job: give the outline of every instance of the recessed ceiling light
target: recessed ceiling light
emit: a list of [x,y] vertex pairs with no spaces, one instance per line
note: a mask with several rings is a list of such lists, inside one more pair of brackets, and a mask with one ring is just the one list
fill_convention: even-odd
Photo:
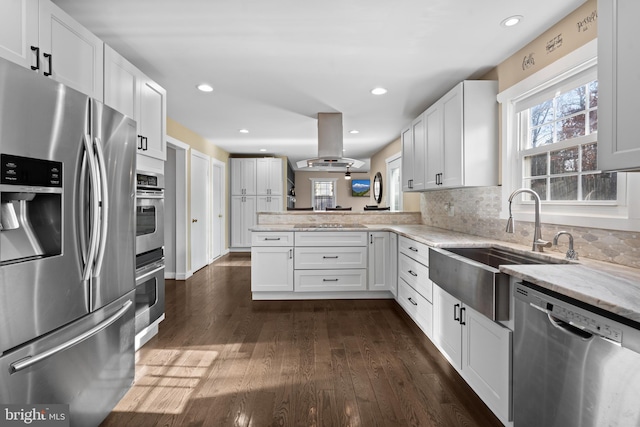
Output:
[[358,130],[352,129],[354,130],[350,130],[349,133],[352,134],[358,134],[359,132]]
[[510,27],[514,26],[518,24],[523,20],[523,16],[519,15],[515,15],[509,17],[505,19],[501,22],[501,26],[506,27]]
[[197,85],[198,90],[199,90],[203,92],[211,92],[213,91],[213,87],[211,85],[204,83]]
[[239,132],[240,133],[246,134],[249,133],[249,130],[245,129],[240,129]]
[[371,92],[372,94],[377,95],[382,95],[387,93],[387,89],[381,87],[377,87],[371,90]]
[[268,149],[263,148],[258,151],[262,152],[266,152],[267,150]]

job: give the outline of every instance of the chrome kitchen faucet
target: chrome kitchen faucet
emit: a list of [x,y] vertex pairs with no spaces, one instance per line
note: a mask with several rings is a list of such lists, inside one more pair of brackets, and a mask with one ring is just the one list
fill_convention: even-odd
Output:
[[543,252],[543,247],[551,247],[553,243],[542,240],[541,235],[540,206],[540,198],[536,192],[528,188],[521,188],[512,192],[508,199],[509,203],[509,217],[505,231],[508,233],[514,233],[514,222],[511,209],[513,199],[516,195],[524,192],[532,195],[535,203],[535,219],[533,240],[532,247],[532,251]]
[[566,257],[564,257],[568,260],[578,260],[578,253],[574,250],[574,246],[573,244],[574,240],[572,234],[566,231],[560,231],[554,236],[553,240],[553,244],[557,246],[558,244],[558,238],[563,234],[568,236],[569,240],[569,247],[566,253]]

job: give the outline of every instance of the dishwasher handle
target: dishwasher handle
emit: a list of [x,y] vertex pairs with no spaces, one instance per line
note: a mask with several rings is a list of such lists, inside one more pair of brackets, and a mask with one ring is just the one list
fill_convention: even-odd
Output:
[[555,317],[547,311],[547,316],[551,324],[556,328],[564,331],[568,333],[579,337],[586,340],[593,338],[594,334],[587,331]]

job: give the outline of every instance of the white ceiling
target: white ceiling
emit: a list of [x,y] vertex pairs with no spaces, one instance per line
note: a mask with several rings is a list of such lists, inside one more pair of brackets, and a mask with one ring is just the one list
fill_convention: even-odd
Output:
[[[317,156],[317,112],[343,112],[345,157],[366,159],[399,136],[401,128],[460,80],[479,77],[511,55],[582,4],[586,0],[327,0],[321,1],[277,0],[52,0],[166,89],[168,93],[168,116],[231,153],[265,154],[258,151],[265,148],[268,154],[289,156],[291,162]],[[500,22],[509,15],[524,15],[523,23],[511,28],[501,27]],[[208,94],[197,91],[196,85],[203,82],[211,84],[215,90]],[[385,96],[372,96],[369,90],[380,85],[389,90]],[[348,134],[351,129],[360,130],[358,135]],[[238,133],[243,128],[250,130],[248,134]]]

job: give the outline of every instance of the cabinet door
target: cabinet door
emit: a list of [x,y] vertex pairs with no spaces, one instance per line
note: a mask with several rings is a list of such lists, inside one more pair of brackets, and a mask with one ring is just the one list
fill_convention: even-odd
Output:
[[37,2],[30,0],[3,0],[2,5],[2,13],[0,13],[0,57],[8,60],[27,68],[35,67],[37,63],[36,51],[31,50],[31,47],[38,47],[38,17]]
[[142,74],[139,83],[139,94],[140,100],[139,104],[138,123],[139,134],[144,137],[144,142],[142,148],[138,149],[138,153],[165,161],[166,159],[166,91],[159,85]]
[[412,122],[413,154],[413,183],[412,188],[415,190],[425,190],[425,173],[426,137],[425,133],[426,129],[424,115],[421,115]]
[[251,233],[250,228],[254,227],[256,223],[256,196],[233,196],[231,199],[231,247],[251,247]]
[[256,160],[256,193],[259,195],[283,195],[283,183],[282,160],[273,158],[260,158]]
[[640,58],[637,54],[640,50],[640,30],[635,19],[640,13],[640,3],[636,0],[609,0],[598,2],[598,77],[599,81],[598,132],[598,167],[602,170],[640,170],[640,143],[637,137],[637,101],[640,96]]
[[[98,100],[103,101],[103,42],[97,37],[48,0],[40,0],[39,5],[39,43],[41,58],[41,68],[44,73],[51,73],[55,80],[86,94]],[[44,58],[45,53],[51,57]]]
[[253,292],[260,291],[293,291],[293,247],[257,247],[253,246],[251,253],[251,289]]
[[511,359],[512,331],[492,321],[472,308],[465,306],[462,314],[464,325],[462,329],[462,375],[472,388],[498,417],[505,423],[511,419],[511,395],[510,391],[511,375]]
[[231,184],[232,194],[237,195],[254,195],[257,193],[256,180],[256,173],[257,163],[255,158],[231,158]]
[[105,44],[104,49],[104,103],[109,106],[130,117],[137,121],[139,97],[138,86],[140,72],[137,68],[109,46]]
[[269,179],[268,177],[269,185],[269,195],[277,195],[282,196],[283,194],[284,181],[283,180],[283,164],[282,159],[276,158],[270,158]]
[[406,192],[413,190],[412,186],[413,178],[413,145],[412,128],[411,126],[401,132],[402,161],[402,190]]
[[389,232],[369,232],[369,238],[368,261],[368,289],[382,291],[391,289],[390,276],[391,271],[390,266],[390,253]]
[[442,125],[442,110],[439,104],[435,104],[424,113],[425,117],[425,124],[426,132],[425,188],[428,189],[436,188],[439,184],[439,174],[442,173],[443,156]]
[[278,196],[256,196],[257,204],[257,212],[278,212],[282,211],[282,197]]
[[433,289],[433,340],[436,345],[455,368],[460,371],[462,364],[462,330],[459,319],[460,313],[462,306],[461,302],[434,284]]
[[397,234],[393,233],[389,233],[389,274],[390,286],[389,288],[393,295],[397,297],[398,287],[398,259],[399,255],[398,248],[398,238]]
[[442,141],[442,148],[443,152],[442,161],[442,175],[439,180],[442,187],[455,187],[460,186],[464,183],[463,168],[462,166],[464,158],[462,151],[463,143],[463,92],[464,84],[460,83],[442,98],[442,128],[443,132]]

